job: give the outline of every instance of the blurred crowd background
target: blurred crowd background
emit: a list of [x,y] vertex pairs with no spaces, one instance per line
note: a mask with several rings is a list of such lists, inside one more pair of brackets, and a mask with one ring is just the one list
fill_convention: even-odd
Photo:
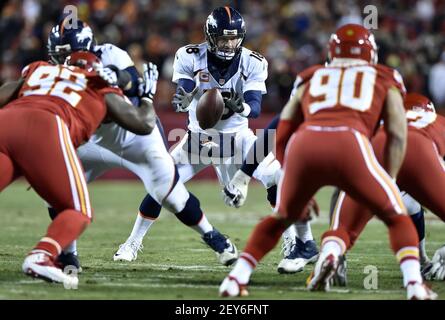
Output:
[[48,33],[53,25],[61,18],[64,6],[71,4],[77,6],[79,17],[92,27],[98,43],[110,42],[128,51],[139,69],[144,59],[157,63],[162,75],[156,100],[158,108],[171,108],[170,103],[174,90],[171,80],[173,58],[177,49],[185,44],[204,42],[203,26],[209,13],[217,6],[230,5],[239,10],[246,20],[247,34],[244,46],[262,53],[269,60],[268,94],[264,97],[263,111],[278,112],[288,98],[296,74],[312,64],[326,61],[326,45],[330,35],[340,25],[351,22],[361,23],[364,17],[363,8],[370,3],[378,8],[378,29],[373,31],[376,36],[379,47],[379,61],[399,70],[403,76],[408,90],[430,95],[438,108],[445,108],[445,0],[386,0],[382,1],[288,0],[249,0],[227,1],[185,0],[129,0],[125,1],[103,0],[58,1],[52,0],[8,0],[0,3],[0,83],[19,76],[21,68],[32,61],[46,59],[46,45]]

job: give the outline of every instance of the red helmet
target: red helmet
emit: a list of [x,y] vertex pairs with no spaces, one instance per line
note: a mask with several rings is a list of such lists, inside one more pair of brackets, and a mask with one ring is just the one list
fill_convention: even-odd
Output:
[[338,58],[348,58],[361,59],[371,63],[377,63],[378,58],[377,55],[377,46],[373,35],[369,30],[362,26],[357,24],[346,24],[338,29],[335,33],[331,35],[329,42],[329,59]]
[[405,96],[404,103],[405,110],[410,111],[416,111],[431,112],[435,113],[435,109],[434,105],[431,100],[424,96],[420,94],[416,93],[409,93]]
[[66,59],[65,62],[66,65],[71,65],[79,67],[86,70],[90,72],[94,70],[94,65],[97,64],[101,64],[100,60],[96,55],[91,52],[85,51],[79,51],[71,53]]

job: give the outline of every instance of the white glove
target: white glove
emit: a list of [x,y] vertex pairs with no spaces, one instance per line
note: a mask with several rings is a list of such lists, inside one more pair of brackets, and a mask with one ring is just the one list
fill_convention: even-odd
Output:
[[425,278],[428,280],[439,280],[441,281],[445,280],[445,245],[437,250],[436,250],[436,251],[431,262],[432,262],[432,266],[430,270],[430,271],[425,274]]
[[107,82],[110,86],[117,86],[118,82],[118,78],[116,72],[114,71],[110,68],[109,67],[105,67],[101,64],[95,63],[93,66],[94,70],[96,71],[97,75]]
[[248,185],[250,181],[251,177],[245,174],[242,170],[238,170],[232,179],[227,186],[223,189],[222,193],[224,201],[226,205],[238,208],[242,206],[245,202],[247,197],[248,189]]
[[143,66],[143,79],[140,80],[141,82],[139,86],[139,98],[145,98],[153,102],[153,99],[156,93],[157,88],[157,84],[159,73],[156,65],[150,62],[148,64],[144,63]]
[[198,90],[198,86],[197,86],[189,93],[187,93],[183,87],[178,87],[178,92],[174,94],[173,101],[172,99],[172,104],[174,105],[176,112],[188,112],[191,103],[194,97]]

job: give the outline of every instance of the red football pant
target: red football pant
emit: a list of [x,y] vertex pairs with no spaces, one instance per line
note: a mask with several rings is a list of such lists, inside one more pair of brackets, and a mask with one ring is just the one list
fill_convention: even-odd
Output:
[[54,208],[60,214],[49,227],[48,232],[36,248],[48,251],[55,256],[60,255],[61,250],[78,237],[91,220],[92,212],[87,188],[83,170],[71,141],[69,131],[65,123],[57,116],[47,111],[17,108],[12,108],[0,111],[0,191],[6,187],[18,176],[23,175],[28,181],[36,192]]
[[[303,220],[302,213],[306,204],[319,188],[326,185],[334,185],[345,191],[354,199],[375,212],[386,224],[389,229],[391,241],[395,250],[408,246],[416,246],[418,241],[415,229],[406,213],[398,188],[382,167],[378,164],[368,139],[358,132],[345,128],[335,128],[309,127],[294,134],[287,148],[284,172],[279,188],[278,207],[278,213],[287,219],[296,220]],[[335,229],[323,234],[323,242],[334,238],[342,245],[344,251],[349,245],[348,233],[340,229]]]
[[[443,200],[443,190],[445,190],[445,169],[442,159],[438,153],[436,148],[432,141],[416,129],[410,129],[408,132],[408,142],[406,155],[400,171],[397,178],[397,183],[401,190],[406,191],[419,202],[445,221],[445,203]],[[372,213],[366,208],[342,193],[337,202],[336,208],[334,211],[332,228],[342,228],[348,233],[351,240],[351,246],[353,245],[368,222],[372,217]],[[386,134],[381,131],[375,136],[372,142],[377,158],[381,164],[383,160],[384,147],[386,140]]]

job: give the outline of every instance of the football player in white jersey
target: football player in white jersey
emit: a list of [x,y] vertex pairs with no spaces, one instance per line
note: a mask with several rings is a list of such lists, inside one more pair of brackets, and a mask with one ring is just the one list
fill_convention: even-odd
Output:
[[[134,230],[114,256],[114,261],[134,261],[137,257],[137,252],[142,249],[142,239],[159,214],[162,206],[172,212],[179,220],[199,233],[206,244],[215,251],[220,262],[225,265],[229,265],[237,259],[237,249],[231,242],[210,224],[200,208],[199,200],[192,194],[188,192],[183,184],[179,179],[179,175],[172,158],[168,152],[164,143],[162,128],[158,120],[158,125],[150,135],[141,136],[133,134],[113,123],[103,124],[96,132],[89,142],[78,148],[78,154],[85,169],[87,181],[90,182],[111,168],[119,167],[128,169],[137,175],[143,182],[148,194],[141,203]],[[59,61],[70,52],[84,50],[93,52],[99,57],[106,68],[99,74],[110,83],[117,85],[123,89],[127,97],[135,102],[139,90],[144,90],[155,96],[158,73],[156,66],[150,63],[150,67],[146,70],[152,81],[148,88],[141,88],[138,82],[139,76],[130,57],[126,52],[111,44],[95,45],[91,28],[85,23],[79,20],[77,28],[67,28],[65,18],[60,24],[54,27],[50,34],[48,42],[49,56],[54,60]],[[70,264],[78,267],[76,244],[74,243],[63,253],[60,263],[65,264]],[[57,213],[53,212],[52,217]]]
[[[266,93],[265,83],[268,73],[268,62],[263,56],[242,46],[246,31],[244,19],[233,7],[218,7],[208,16],[204,29],[206,42],[182,47],[176,52],[173,69],[173,82],[177,84],[177,90],[172,102],[177,112],[189,112],[188,132],[171,152],[177,166],[181,181],[186,182],[207,166],[213,165],[221,185],[226,186],[240,167],[249,150],[257,138],[248,126],[248,119],[258,117],[261,110],[262,95]],[[213,128],[205,130],[200,127],[196,117],[196,109],[198,101],[205,91],[217,87],[225,100],[225,107],[222,117]],[[268,198],[275,199],[276,193],[276,181],[275,176],[281,166],[270,153],[252,176],[261,181],[268,191]]]

